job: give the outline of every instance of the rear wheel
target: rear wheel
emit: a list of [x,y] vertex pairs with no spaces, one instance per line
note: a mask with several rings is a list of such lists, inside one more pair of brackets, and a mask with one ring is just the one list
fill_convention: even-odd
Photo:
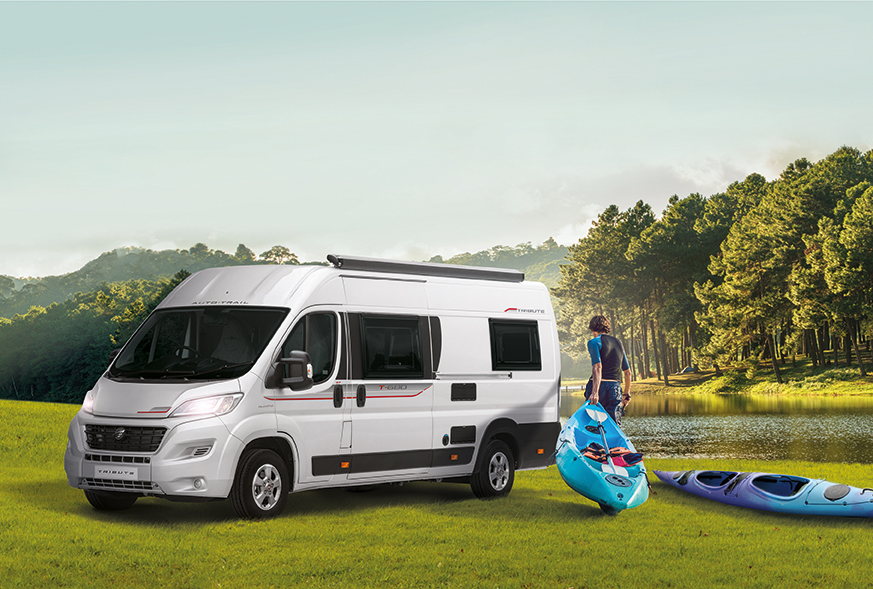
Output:
[[96,509],[102,511],[117,511],[129,508],[134,504],[137,499],[137,495],[129,493],[106,491],[96,491],[84,490],[87,501]]
[[275,517],[281,513],[287,502],[287,496],[290,489],[290,478],[288,469],[284,461],[277,453],[267,449],[252,449],[243,453],[237,470],[237,474],[230,493],[234,509],[239,517],[250,519],[261,519]]
[[511,450],[505,443],[499,440],[492,440],[485,448],[479,468],[471,477],[471,487],[475,496],[481,499],[491,499],[507,495],[511,490],[514,479],[514,458]]

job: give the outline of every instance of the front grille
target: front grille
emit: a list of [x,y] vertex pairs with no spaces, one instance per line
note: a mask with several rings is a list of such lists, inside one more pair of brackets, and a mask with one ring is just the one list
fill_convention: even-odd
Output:
[[159,490],[159,487],[150,481],[134,481],[106,479],[83,478],[82,482],[87,488],[117,489],[143,491],[152,491]]
[[89,447],[96,450],[131,452],[156,452],[168,428],[161,427],[113,426],[89,424],[85,426],[86,441]]
[[127,463],[132,464],[150,464],[150,457],[146,456],[127,456],[109,455],[85,454],[85,460],[95,462]]

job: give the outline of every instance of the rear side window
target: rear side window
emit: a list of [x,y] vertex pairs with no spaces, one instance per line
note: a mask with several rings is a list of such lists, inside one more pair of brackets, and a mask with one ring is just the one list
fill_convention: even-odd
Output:
[[542,369],[537,321],[514,321],[489,319],[492,359],[492,370],[523,370],[538,371]]
[[422,347],[419,317],[384,317],[363,315],[361,319],[363,354],[363,378],[373,379],[392,378],[423,378]]

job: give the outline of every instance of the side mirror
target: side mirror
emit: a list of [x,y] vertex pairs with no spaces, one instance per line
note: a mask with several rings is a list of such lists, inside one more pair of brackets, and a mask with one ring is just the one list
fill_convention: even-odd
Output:
[[110,364],[115,360],[121,351],[121,348],[118,348],[111,351],[108,358]]
[[[313,382],[313,371],[309,354],[303,351],[291,351],[289,357],[280,358],[276,369],[279,382],[284,386],[290,387],[294,391],[306,390],[312,386]],[[284,367],[287,367],[287,378],[284,373]]]

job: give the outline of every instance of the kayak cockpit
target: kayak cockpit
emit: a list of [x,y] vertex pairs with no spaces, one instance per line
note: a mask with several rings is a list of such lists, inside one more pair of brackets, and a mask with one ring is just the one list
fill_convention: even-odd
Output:
[[782,498],[789,498],[798,495],[801,491],[810,481],[809,479],[794,476],[784,475],[775,475],[768,474],[755,477],[751,482],[752,486],[758,490],[771,495]]
[[723,471],[703,471],[697,475],[696,480],[702,485],[713,488],[719,488],[729,483],[738,474],[737,472]]

